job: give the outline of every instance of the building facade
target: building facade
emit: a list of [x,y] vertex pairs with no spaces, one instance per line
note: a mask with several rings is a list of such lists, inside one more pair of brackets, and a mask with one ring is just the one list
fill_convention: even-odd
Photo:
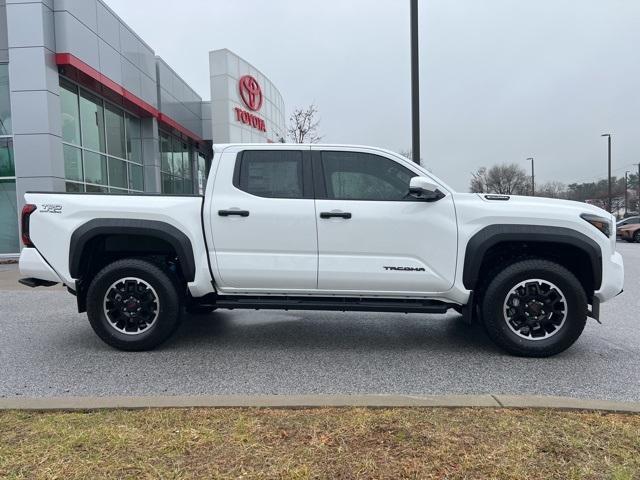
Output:
[[285,136],[284,103],[276,87],[257,69],[227,49],[210,52],[211,101],[205,101],[161,58],[101,0],[0,0],[0,255],[14,254],[20,251],[18,219],[24,193],[30,191],[100,192],[107,193],[201,193],[212,153],[211,143],[280,141]]

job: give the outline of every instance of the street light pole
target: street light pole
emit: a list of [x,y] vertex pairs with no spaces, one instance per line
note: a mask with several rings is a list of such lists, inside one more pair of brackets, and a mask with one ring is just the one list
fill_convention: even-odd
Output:
[[527,157],[527,161],[531,161],[531,192],[532,196],[535,196],[535,182],[534,163],[534,159],[533,157],[529,157],[528,159]]
[[411,100],[412,122],[412,158],[415,163],[420,164],[420,119],[419,96],[419,60],[418,9],[418,0],[410,0],[410,25],[411,47]]
[[609,213],[613,213],[612,210],[612,185],[611,180],[612,182],[611,175],[611,134],[602,134],[601,137],[607,137],[608,141],[608,209]]

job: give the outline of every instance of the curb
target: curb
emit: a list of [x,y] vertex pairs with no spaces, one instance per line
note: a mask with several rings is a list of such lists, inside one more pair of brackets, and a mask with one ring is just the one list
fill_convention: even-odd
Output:
[[213,395],[211,396],[142,396],[130,397],[120,396],[98,397],[48,397],[28,398],[24,397],[0,398],[0,410],[32,410],[36,411],[116,409],[169,408],[196,408],[200,407],[221,408],[243,407],[248,408],[311,408],[334,407],[370,407],[374,408],[395,407],[444,407],[451,408],[472,407],[554,409],[575,410],[591,410],[617,412],[640,413],[640,402],[621,402],[602,400],[591,400],[566,397],[499,395],[446,395],[436,396],[402,395]]

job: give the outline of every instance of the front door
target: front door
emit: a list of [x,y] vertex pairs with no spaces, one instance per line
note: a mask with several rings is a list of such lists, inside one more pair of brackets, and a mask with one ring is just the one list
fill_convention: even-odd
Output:
[[314,205],[311,178],[309,149],[292,149],[284,146],[280,149],[247,149],[238,153],[223,153],[215,175],[210,212],[215,266],[218,271],[219,288],[230,291],[265,292],[292,292],[317,288],[317,240]]
[[348,294],[415,295],[444,292],[452,287],[456,269],[457,229],[453,201],[450,194],[435,202],[420,201],[408,195],[410,179],[423,173],[404,162],[369,151],[342,151],[338,148],[313,147],[314,176],[316,183],[319,262],[318,273],[318,290]]

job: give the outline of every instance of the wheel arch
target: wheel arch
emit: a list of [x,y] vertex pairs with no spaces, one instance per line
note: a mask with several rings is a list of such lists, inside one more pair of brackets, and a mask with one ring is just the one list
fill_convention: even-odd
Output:
[[172,225],[165,222],[149,220],[101,218],[91,220],[78,227],[71,236],[69,254],[69,271],[72,278],[80,278],[82,274],[82,267],[88,253],[88,246],[95,240],[101,237],[117,236],[136,237],[143,237],[157,240],[171,246],[179,260],[183,276],[187,282],[193,281],[195,277],[195,263],[192,244],[187,235]]
[[[510,249],[512,253],[519,252],[523,255],[532,254],[557,261],[565,266],[584,266],[584,260],[589,261],[584,271],[578,273],[588,274],[588,279],[580,278],[588,296],[601,287],[602,279],[602,254],[600,246],[592,239],[581,233],[568,228],[551,226],[499,224],[485,227],[474,235],[468,242],[465,253],[463,277],[463,283],[466,289],[472,290],[476,289],[482,273],[490,259],[494,256]],[[567,253],[574,253],[569,258],[565,257]]]

